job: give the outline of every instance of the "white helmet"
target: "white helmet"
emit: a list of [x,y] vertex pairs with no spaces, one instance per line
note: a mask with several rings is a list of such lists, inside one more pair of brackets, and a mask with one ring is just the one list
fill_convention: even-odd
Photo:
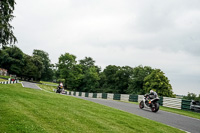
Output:
[[155,91],[151,90],[150,89],[150,93],[153,93]]

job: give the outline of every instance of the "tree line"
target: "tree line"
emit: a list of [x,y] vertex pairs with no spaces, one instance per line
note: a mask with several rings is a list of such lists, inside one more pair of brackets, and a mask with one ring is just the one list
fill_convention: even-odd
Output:
[[195,93],[192,93],[188,92],[187,96],[183,96],[183,99],[190,100],[200,101],[200,93],[198,97]]
[[[32,56],[25,54],[17,47],[13,45],[17,40],[13,33],[12,29],[14,28],[10,23],[14,17],[13,14],[15,4],[15,0],[1,0],[0,3],[0,67],[6,69],[7,69],[10,74],[15,74],[19,77],[27,79],[33,79],[37,81],[41,80],[48,81],[55,79],[64,83],[66,89],[78,91],[97,92],[124,93],[143,94],[147,92],[151,89],[153,89],[158,92],[159,95],[168,96],[173,96],[172,88],[170,84],[168,79],[160,69],[154,69],[148,66],[140,66],[133,68],[129,66],[123,66],[123,67],[112,65],[107,66],[102,72],[101,68],[95,65],[95,61],[91,57],[87,57],[79,61],[76,60],[76,56],[68,53],[62,54],[59,58],[59,62],[56,64],[51,64],[50,62],[48,53],[41,50],[34,50]],[[11,47],[6,46],[11,44]]]
[[63,82],[65,89],[76,91],[91,92],[111,93],[130,94],[144,94],[148,92],[152,89],[156,91],[160,96],[165,96],[174,97],[171,84],[169,83],[169,79],[165,76],[164,72],[159,69],[154,69],[149,66],[142,66],[142,65],[135,67],[110,65],[106,66],[104,70],[101,70],[101,67],[95,65],[95,61],[90,57],[86,57],[78,61],[76,60],[76,56],[72,54],[68,53],[62,54],[59,58],[57,64],[52,64],[50,60],[47,52],[40,50],[33,50],[32,56],[26,54],[22,52],[19,48],[14,45],[10,47],[6,46],[0,49],[0,67],[8,70],[9,74],[15,74],[19,77],[26,79],[32,79],[36,81],[52,81]]

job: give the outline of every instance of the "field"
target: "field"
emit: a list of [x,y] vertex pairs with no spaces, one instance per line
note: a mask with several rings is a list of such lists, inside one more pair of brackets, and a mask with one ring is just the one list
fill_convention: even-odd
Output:
[[6,85],[2,84],[4,85],[0,85],[0,126],[1,132],[13,133],[14,132],[43,132],[95,132],[111,132],[115,133],[120,132],[132,132],[130,133],[139,132],[182,132],[182,131],[154,121],[147,119],[125,112],[105,106],[97,104],[84,100],[76,98],[70,96],[60,95],[55,93],[51,93],[39,90],[24,88],[19,84],[12,84]]

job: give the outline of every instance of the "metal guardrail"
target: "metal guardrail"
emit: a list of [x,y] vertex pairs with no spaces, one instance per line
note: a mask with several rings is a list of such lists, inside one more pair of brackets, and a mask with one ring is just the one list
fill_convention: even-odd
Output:
[[[67,95],[71,95],[84,97],[97,98],[113,100],[127,101],[134,102],[138,102],[142,101],[143,97],[143,95],[137,95],[121,94],[105,93],[96,93],[80,92],[70,91],[66,91],[65,94]],[[160,106],[162,106],[172,108],[186,110],[191,110],[191,100],[184,100],[176,98],[164,97],[160,96],[162,97],[159,97],[160,100],[158,102]]]

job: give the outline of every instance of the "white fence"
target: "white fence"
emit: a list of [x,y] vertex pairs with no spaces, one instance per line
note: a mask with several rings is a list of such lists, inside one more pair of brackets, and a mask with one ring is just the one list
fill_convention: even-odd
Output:
[[114,94],[110,93],[107,94],[107,99],[112,100],[113,100],[113,98]]
[[0,82],[0,84],[12,84],[19,83],[19,80],[14,80],[16,81],[4,81]]
[[120,100],[123,101],[129,101],[129,95],[127,94],[121,94],[121,96]]
[[142,101],[144,96],[145,95],[138,95],[138,102]]
[[168,107],[172,108],[181,109],[181,101],[183,100],[180,99],[167,97],[163,97],[163,105],[164,107]]

